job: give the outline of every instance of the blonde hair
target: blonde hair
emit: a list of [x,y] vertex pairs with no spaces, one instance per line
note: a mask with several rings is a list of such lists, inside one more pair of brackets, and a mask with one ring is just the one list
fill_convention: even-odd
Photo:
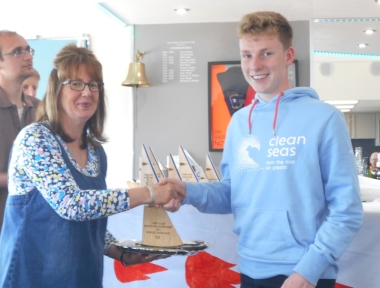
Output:
[[287,19],[280,14],[275,12],[263,11],[248,14],[243,17],[240,22],[238,28],[238,34],[239,38],[248,37],[256,37],[263,34],[277,36],[284,47],[286,49],[292,46],[292,42],[293,34],[292,29]]
[[[55,68],[51,71],[48,82],[46,93],[38,108],[37,121],[48,120],[50,123],[50,129],[53,133],[57,134],[66,142],[71,142],[73,141],[64,131],[59,119],[59,98],[61,94],[62,86],[62,82],[68,79],[73,79],[77,77],[82,65],[86,67],[91,78],[98,82],[103,82],[102,65],[96,58],[92,51],[86,48],[78,47],[73,44],[69,44],[61,49],[55,58],[53,63]],[[98,146],[96,142],[106,142],[107,139],[103,136],[104,124],[106,113],[104,88],[99,93],[98,107],[93,116],[87,121],[82,134],[82,143],[81,148],[86,149],[88,140],[94,147]]]
[[38,78],[39,81],[40,79],[40,75],[36,69],[34,68],[31,69],[32,75],[30,77],[34,76]]

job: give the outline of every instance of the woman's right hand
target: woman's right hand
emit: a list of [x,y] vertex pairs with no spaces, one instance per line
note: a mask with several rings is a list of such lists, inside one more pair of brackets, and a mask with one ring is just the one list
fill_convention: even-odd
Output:
[[186,189],[185,183],[179,180],[175,179],[166,179],[166,178],[158,184],[155,184],[151,186],[153,196],[152,198],[150,190],[146,187],[140,187],[136,188],[128,189],[129,199],[129,208],[133,208],[137,206],[146,204],[155,206],[156,207],[160,207],[168,203],[172,200],[181,202],[186,196]]
[[182,201],[186,196],[186,187],[184,182],[177,179],[164,179],[159,183],[152,186],[154,193],[154,205],[162,206],[168,203],[172,200],[176,200],[182,202]]

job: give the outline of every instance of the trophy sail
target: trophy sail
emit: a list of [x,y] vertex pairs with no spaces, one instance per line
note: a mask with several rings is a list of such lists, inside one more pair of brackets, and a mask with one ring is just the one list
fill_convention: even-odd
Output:
[[[143,231],[143,235],[142,244],[147,246],[170,247],[184,245],[171,221],[166,211],[162,209],[148,206],[144,206]],[[148,152],[144,144],[141,153],[141,163],[140,176],[141,186],[146,186],[155,184],[159,182],[159,178],[156,173]]]
[[[180,160],[180,164],[183,169],[186,167],[187,170],[191,169],[196,178],[197,183],[198,182],[209,182],[209,181],[203,169],[192,157],[189,152],[184,149],[180,146],[180,157],[179,155]],[[184,158],[186,158],[186,161],[183,159]],[[181,155],[182,156],[182,161],[181,160]],[[190,174],[191,175],[189,171],[188,174]],[[181,152],[182,149],[182,154]],[[185,164],[187,163],[188,165]]]
[[147,152],[147,150],[144,144],[143,143],[140,158],[140,185],[141,187],[146,186],[150,186],[155,184],[159,182],[159,179],[154,169],[149,156]]
[[205,170],[206,175],[210,182],[215,181],[220,181],[220,179],[213,162],[209,154],[207,154],[206,157],[206,167],[205,165],[206,172]]
[[199,182],[211,182],[208,178],[206,174],[205,173],[205,172],[202,167],[199,166],[200,172],[200,177]]
[[173,178],[177,179],[182,180],[182,178],[179,171],[178,170],[177,166],[175,164],[172,154],[169,154],[168,173],[168,178]]
[[188,182],[199,182],[198,178],[195,173],[185,153],[185,151],[181,145],[179,148],[179,171],[183,181]]
[[149,155],[149,159],[150,159],[155,172],[159,180],[163,179],[164,177],[163,173],[159,165],[158,161],[157,161],[151,148],[149,147],[148,151],[147,149]]
[[179,236],[168,215],[166,211],[162,209],[149,206],[145,206],[144,209],[143,237],[142,244],[149,246],[167,247],[171,247],[183,245],[183,243]]
[[167,178],[168,176],[168,167],[163,164],[161,163],[163,162],[158,161],[158,164],[160,169],[162,173],[164,178]]

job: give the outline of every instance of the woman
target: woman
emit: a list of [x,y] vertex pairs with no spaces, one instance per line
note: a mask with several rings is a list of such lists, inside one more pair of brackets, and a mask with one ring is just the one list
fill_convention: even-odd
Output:
[[22,86],[23,91],[24,95],[28,95],[34,97],[38,96],[37,95],[37,91],[40,79],[40,75],[36,69],[32,68],[32,75],[23,81]]
[[162,205],[173,199],[182,199],[185,195],[177,194],[171,185],[135,188],[131,189],[107,189],[105,181],[107,167],[106,156],[100,142],[104,142],[103,127],[105,116],[105,104],[101,64],[89,49],[68,45],[59,52],[54,61],[54,68],[51,72],[42,110],[42,122],[31,124],[21,131],[15,141],[9,165],[9,192],[3,229],[0,237],[0,287],[102,287],[103,253],[128,265],[155,260],[161,256],[124,253],[112,244],[117,241],[106,229],[107,217],[143,204]]

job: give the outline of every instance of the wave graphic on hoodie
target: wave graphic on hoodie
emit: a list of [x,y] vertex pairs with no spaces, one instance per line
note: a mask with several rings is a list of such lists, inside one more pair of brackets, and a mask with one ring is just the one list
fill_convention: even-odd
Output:
[[243,137],[236,152],[235,157],[235,163],[234,167],[237,172],[248,172],[257,171],[261,168],[259,164],[255,162],[256,156],[259,152],[261,144],[257,136],[252,135],[248,135]]

